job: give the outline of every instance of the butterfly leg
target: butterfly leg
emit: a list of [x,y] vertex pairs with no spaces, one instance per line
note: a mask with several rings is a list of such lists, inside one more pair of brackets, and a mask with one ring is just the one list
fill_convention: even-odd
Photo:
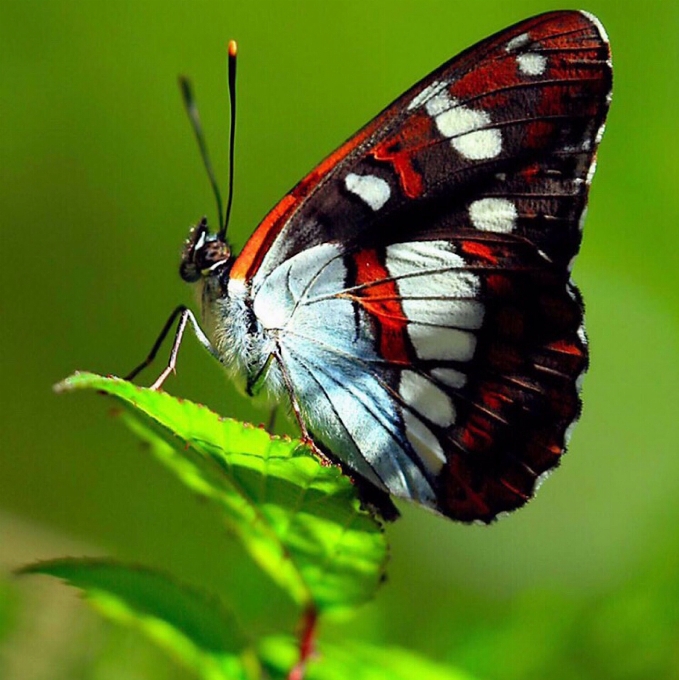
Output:
[[163,371],[149,389],[158,390],[168,376],[175,371],[177,355],[188,322],[190,322],[197,339],[216,359],[220,360],[219,354],[200,327],[193,313],[183,305],[179,305],[172,312],[151,349],[146,359],[129,374],[124,378],[131,381],[145,368],[153,362],[161,346],[175,322],[179,319],[167,367]]

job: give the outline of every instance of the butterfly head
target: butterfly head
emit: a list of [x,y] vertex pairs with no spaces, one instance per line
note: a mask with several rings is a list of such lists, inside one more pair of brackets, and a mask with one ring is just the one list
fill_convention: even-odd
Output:
[[183,280],[190,283],[194,283],[202,279],[227,276],[234,259],[229,245],[219,233],[211,235],[207,222],[207,218],[203,218],[191,231],[183,249],[180,267],[180,275]]

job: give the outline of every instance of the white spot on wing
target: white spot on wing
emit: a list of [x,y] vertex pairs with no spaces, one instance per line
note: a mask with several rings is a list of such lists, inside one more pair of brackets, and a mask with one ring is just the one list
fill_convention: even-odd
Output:
[[581,213],[578,223],[578,228],[581,233],[583,231],[588,211],[588,206],[586,203]]
[[433,117],[440,133],[445,137],[449,138],[453,147],[466,158],[473,160],[493,158],[500,154],[502,147],[502,139],[500,131],[495,128],[489,127],[492,123],[490,116],[486,111],[473,109],[460,104],[444,90],[436,94],[427,101],[425,107],[429,115]]
[[[442,291],[439,298],[410,298],[402,297],[401,302],[404,313],[410,323],[418,323],[433,326],[452,326],[465,329],[477,329],[481,327],[484,316],[484,306],[482,302],[475,300],[463,300],[442,296],[447,294]],[[398,291],[403,294],[400,286]]]
[[550,469],[545,471],[539,475],[536,479],[534,483],[533,490],[533,494],[537,493],[543,484],[551,475],[555,468]]
[[467,381],[467,376],[460,371],[450,368],[436,368],[431,371],[432,376],[447,386],[458,389],[464,386]]
[[424,104],[429,99],[447,86],[447,82],[435,81],[423,89],[420,93],[415,96],[408,106],[406,110],[412,110]]
[[524,75],[531,76],[537,76],[541,75],[545,72],[547,64],[547,58],[543,55],[529,52],[527,53],[518,55],[516,59],[519,69]]
[[587,371],[583,370],[577,378],[576,377],[575,385],[577,393],[579,394],[583,391],[582,390],[583,385],[585,376]]
[[[596,133],[595,138],[594,144],[596,147],[600,143],[606,128],[606,122],[604,121],[600,126]],[[612,95],[612,91],[607,94],[607,105],[610,105]]]
[[475,228],[485,231],[500,233],[511,233],[516,227],[516,222],[518,215],[516,207],[511,201],[503,198],[494,198],[490,197],[477,200],[472,203],[469,208],[469,216]]
[[399,273],[391,272],[393,277],[405,274],[418,272],[423,268],[429,269],[442,267],[464,269],[465,265],[464,259],[454,251],[450,242],[443,240],[434,240],[430,241],[416,241],[393,244],[387,247],[387,266],[393,265],[398,267]]
[[408,333],[418,356],[422,359],[469,361],[473,355],[476,344],[475,334],[464,329],[474,330],[482,325],[484,308],[478,300],[480,283],[476,275],[466,270],[466,262],[455,251],[448,241],[425,241],[396,244],[386,247],[386,266],[390,274],[396,281],[400,294],[403,298],[404,310],[409,319]]
[[530,42],[530,37],[528,33],[522,33],[508,41],[505,48],[507,52],[511,52],[525,45]]
[[356,195],[364,201],[372,210],[376,211],[383,207],[389,198],[391,193],[389,185],[385,180],[374,175],[358,175],[354,173],[349,173],[345,178],[345,185],[348,190]]
[[577,331],[577,335],[580,340],[585,347],[588,345],[588,342],[584,325],[581,324],[578,329]]
[[446,461],[444,452],[437,438],[429,428],[413,414],[404,409],[403,418],[406,430],[406,436],[408,440],[420,459],[430,472],[435,475],[439,473]]
[[432,422],[443,427],[448,427],[455,421],[456,415],[454,407],[449,396],[427,378],[413,371],[405,370],[400,374],[399,393],[406,404]]
[[450,138],[461,135],[487,125],[490,121],[490,117],[486,112],[474,110],[466,107],[459,106],[455,106],[444,111],[436,116],[436,123],[438,128],[442,135]]
[[408,326],[408,334],[419,358],[425,360],[440,360],[471,361],[476,347],[476,337],[472,332],[451,328],[435,328],[414,324]]
[[585,179],[587,185],[590,186],[597,168],[597,161],[596,157],[594,157],[588,170],[587,175]]
[[386,266],[390,275],[396,279],[400,294],[405,298],[425,298],[445,296],[449,298],[473,299],[478,296],[480,286],[478,277],[467,270],[465,260],[454,252],[450,243],[446,241],[417,242],[394,244],[386,248]]
[[451,108],[457,105],[456,101],[450,96],[446,89],[439,91],[427,101],[425,107],[427,112],[430,116],[435,117],[447,111]]
[[571,422],[566,428],[564,435],[564,448],[568,446],[572,437],[573,432],[577,424],[578,420],[577,418]]
[[472,132],[452,140],[453,145],[459,153],[471,160],[480,160],[494,158],[500,154],[502,149],[502,140],[500,130],[493,128]]

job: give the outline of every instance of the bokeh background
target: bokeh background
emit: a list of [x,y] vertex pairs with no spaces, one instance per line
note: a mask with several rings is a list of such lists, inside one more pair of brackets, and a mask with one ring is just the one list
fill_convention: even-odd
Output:
[[[307,2],[1,0],[0,5],[0,193],[1,257],[0,378],[0,677],[10,680],[186,677],[128,632],[103,625],[70,590],[43,578],[13,579],[9,570],[34,559],[72,554],[111,555],[168,569],[185,580],[215,590],[241,610],[247,597],[246,624],[257,631],[293,630],[295,612],[270,583],[258,581],[260,574],[211,513],[145,454],[140,445],[110,413],[110,403],[89,393],[55,397],[50,386],[77,368],[124,375],[144,356],[173,306],[192,297],[177,275],[178,254],[189,225],[206,213],[214,220],[214,202],[177,92],[177,74],[192,75],[218,174],[225,184],[228,99],[225,83],[225,45],[232,36],[240,41],[236,192],[231,235],[240,247],[267,210],[308,170],[412,83],[463,48],[508,24],[559,5],[549,2],[356,0]],[[677,121],[679,106],[679,2],[589,0],[586,7],[602,19],[611,37],[616,75],[613,104],[599,157],[582,252],[574,273],[586,299],[593,362],[584,387],[584,412],[563,465],[527,508],[489,527],[455,525],[416,508],[403,507],[403,519],[388,529],[393,551],[388,581],[375,600],[349,621],[327,622],[321,633],[329,638],[357,637],[405,647],[484,679],[576,678],[679,678],[679,317],[679,177]],[[181,349],[178,376],[167,381],[167,390],[239,418],[261,422],[267,415],[236,394],[207,354],[189,337]]]

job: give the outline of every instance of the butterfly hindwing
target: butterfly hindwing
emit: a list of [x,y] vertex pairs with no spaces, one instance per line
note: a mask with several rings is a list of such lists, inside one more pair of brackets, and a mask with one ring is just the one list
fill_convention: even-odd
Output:
[[233,265],[230,279],[251,291],[254,314],[272,336],[277,367],[307,431],[320,449],[378,488],[415,500],[455,519],[487,521],[528,501],[542,475],[559,463],[569,427],[579,414],[578,382],[587,365],[582,302],[568,274],[581,240],[581,223],[610,96],[611,70],[607,39],[598,21],[586,13],[565,11],[541,15],[498,33],[454,58],[413,87],[302,180],[266,217]]

